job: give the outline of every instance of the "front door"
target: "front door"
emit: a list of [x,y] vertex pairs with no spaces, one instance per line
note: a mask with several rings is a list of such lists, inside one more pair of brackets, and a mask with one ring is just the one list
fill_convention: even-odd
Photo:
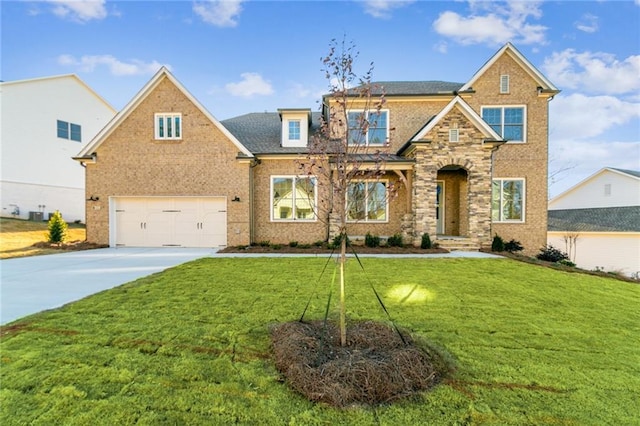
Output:
[[436,232],[439,236],[445,233],[444,224],[444,181],[437,181],[436,196],[436,200],[435,204],[436,208],[436,221],[437,219],[436,228]]

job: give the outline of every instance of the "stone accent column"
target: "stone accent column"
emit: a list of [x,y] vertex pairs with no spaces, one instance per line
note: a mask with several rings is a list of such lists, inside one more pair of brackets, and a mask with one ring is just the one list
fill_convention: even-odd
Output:
[[430,150],[424,149],[417,149],[415,156],[416,159],[414,184],[415,192],[413,199],[413,209],[415,213],[414,235],[413,244],[417,246],[421,244],[421,238],[424,233],[429,234],[433,239],[436,234],[435,202],[437,170],[430,156]]
[[414,216],[410,213],[408,213],[403,215],[401,223],[401,231],[404,242],[410,243],[414,246],[416,240],[414,232]]

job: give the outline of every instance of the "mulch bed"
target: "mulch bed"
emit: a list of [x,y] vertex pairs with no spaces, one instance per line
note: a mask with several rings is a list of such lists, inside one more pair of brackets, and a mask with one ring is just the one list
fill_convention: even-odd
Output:
[[109,247],[108,245],[91,243],[90,242],[77,240],[78,241],[73,241],[61,243],[39,242],[33,244],[32,247],[44,249],[54,249],[64,251],[74,251],[96,249]]
[[431,350],[418,346],[407,332],[403,332],[401,337],[396,329],[380,322],[362,321],[350,325],[347,331],[347,343],[343,348],[340,344],[339,328],[334,323],[321,321],[308,322],[291,322],[274,325],[270,330],[276,366],[291,387],[312,401],[325,403],[337,407],[364,405],[370,406],[390,402],[411,396],[434,387],[444,378],[453,370],[435,350]]

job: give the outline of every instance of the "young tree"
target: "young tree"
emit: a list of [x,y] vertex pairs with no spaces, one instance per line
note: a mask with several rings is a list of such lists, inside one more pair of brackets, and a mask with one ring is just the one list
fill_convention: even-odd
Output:
[[48,233],[47,238],[50,243],[62,243],[66,239],[68,226],[66,222],[64,221],[60,212],[56,210],[50,219],[48,223]]
[[322,106],[323,111],[320,129],[311,139],[308,156],[300,166],[307,175],[317,177],[319,186],[326,185],[328,189],[326,202],[316,209],[321,220],[328,220],[329,238],[338,237],[340,242],[340,252],[338,260],[340,287],[340,305],[339,324],[342,346],[346,345],[346,310],[345,267],[348,238],[347,227],[349,222],[363,219],[364,215],[384,208],[393,188],[386,188],[379,180],[384,173],[384,165],[389,145],[386,126],[381,132],[378,124],[388,125],[381,109],[385,103],[384,90],[372,84],[373,62],[363,77],[358,77],[353,68],[358,54],[353,43],[338,42],[334,39],[330,44],[329,52],[322,60],[325,76],[329,82],[329,95],[324,98]]

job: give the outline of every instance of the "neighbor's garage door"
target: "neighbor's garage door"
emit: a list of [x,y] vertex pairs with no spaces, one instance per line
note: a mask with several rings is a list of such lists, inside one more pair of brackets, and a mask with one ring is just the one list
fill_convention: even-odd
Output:
[[116,246],[145,247],[180,246],[185,247],[209,247],[226,246],[227,234],[226,201],[224,197],[117,197],[113,199],[111,212],[112,216],[111,224],[112,240]]

